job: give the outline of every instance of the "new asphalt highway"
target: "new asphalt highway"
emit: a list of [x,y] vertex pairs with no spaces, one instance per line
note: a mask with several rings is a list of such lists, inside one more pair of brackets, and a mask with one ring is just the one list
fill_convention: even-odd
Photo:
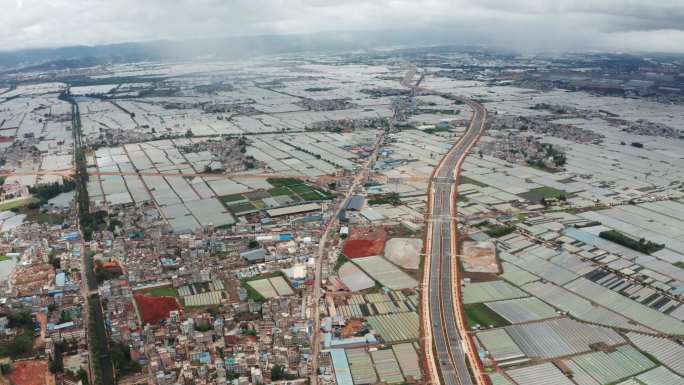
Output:
[[436,369],[437,373],[431,375],[433,383],[441,383],[445,385],[486,385],[488,381],[483,373],[473,342],[468,336],[461,300],[458,256],[456,251],[457,229],[456,213],[457,183],[462,163],[469,151],[479,138],[484,129],[487,112],[483,106],[475,101],[463,99],[473,110],[473,116],[465,133],[440,162],[433,174],[430,185],[429,213],[426,240],[426,258],[424,284],[425,293],[423,299],[427,298],[427,309],[424,308],[424,342],[433,344],[427,353],[429,371]]

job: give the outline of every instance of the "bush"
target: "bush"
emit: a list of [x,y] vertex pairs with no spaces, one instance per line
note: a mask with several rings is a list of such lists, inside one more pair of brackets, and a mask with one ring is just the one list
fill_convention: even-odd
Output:
[[248,298],[258,302],[262,302],[266,300],[264,296],[262,295],[255,289],[252,286],[245,282],[245,283],[242,284],[243,288],[247,291]]
[[391,193],[389,194],[381,195],[377,195],[368,200],[368,205],[377,205],[390,204],[394,206],[401,204],[400,198],[398,193]]
[[340,253],[337,258],[336,263],[334,267],[334,271],[337,272],[342,265],[348,261],[348,258],[344,255],[341,253]]
[[208,324],[206,325],[195,325],[194,329],[199,332],[206,332],[210,330],[211,329],[209,325]]
[[516,228],[516,226],[512,225],[497,225],[499,226],[494,226],[484,232],[489,236],[495,238],[501,237],[509,234],[513,232]]

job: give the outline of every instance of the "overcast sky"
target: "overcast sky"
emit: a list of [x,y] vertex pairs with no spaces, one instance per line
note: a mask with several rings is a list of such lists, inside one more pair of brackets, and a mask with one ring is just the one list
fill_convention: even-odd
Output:
[[268,34],[313,33],[325,31],[369,31],[381,29],[449,28],[452,32],[448,38],[455,43],[477,43],[532,52],[540,50],[553,51],[594,49],[617,51],[651,51],[684,52],[684,0],[391,0],[0,0],[0,50],[158,40]]

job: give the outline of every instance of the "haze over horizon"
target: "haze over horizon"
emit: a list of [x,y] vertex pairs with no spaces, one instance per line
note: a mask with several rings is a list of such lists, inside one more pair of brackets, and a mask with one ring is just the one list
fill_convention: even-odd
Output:
[[684,3],[676,0],[647,1],[643,0],[585,0],[579,1],[561,0],[552,2],[540,0],[429,0],[425,1],[381,0],[371,2],[358,0],[335,1],[329,0],[238,0],[227,3],[217,0],[149,0],[142,2],[122,0],[116,2],[75,0],[0,0],[3,11],[0,17],[0,52],[40,48],[54,48],[79,45],[95,45],[166,40],[184,40],[246,36],[333,33],[349,31],[364,31],[371,37],[374,31],[418,31],[417,35],[426,34],[423,40],[437,43],[480,44],[494,48],[504,48],[525,53],[594,50],[632,52],[661,52],[684,53]]

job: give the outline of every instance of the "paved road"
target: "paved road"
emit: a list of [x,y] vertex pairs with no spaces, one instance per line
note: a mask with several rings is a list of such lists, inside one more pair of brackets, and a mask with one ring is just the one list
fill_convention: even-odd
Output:
[[[426,274],[428,305],[429,332],[433,345],[432,351],[439,377],[432,380],[447,385],[471,385],[475,383],[482,385],[487,383],[480,369],[476,351],[469,340],[465,337],[467,333],[460,296],[460,282],[456,252],[457,225],[456,214],[457,179],[459,175],[461,165],[471,147],[475,144],[483,130],[486,117],[486,110],[481,104],[468,100],[464,100],[473,110],[473,116],[468,128],[464,134],[441,161],[433,175],[430,187],[431,200],[426,241],[426,254],[429,258]],[[478,367],[472,371],[471,362]]]
[[[99,357],[89,357],[89,370],[91,383],[99,383],[103,385],[115,385],[114,369],[110,354],[104,316],[99,294],[97,281],[94,273],[92,256],[88,255],[84,239],[83,227],[80,221],[81,212],[77,212],[77,218],[80,236],[81,270],[85,278],[82,289],[86,303],[85,321],[84,326],[88,345],[94,344],[98,346]],[[78,158],[76,154],[83,149],[81,138],[81,123],[79,105],[71,99],[72,107],[72,128],[74,140],[74,170],[78,169]],[[80,208],[79,201],[81,192],[87,192],[86,186],[82,185],[77,187],[76,210]],[[96,359],[99,364],[99,371],[94,370],[94,363]],[[82,178],[76,178],[76,183],[83,184]],[[88,349],[92,353],[93,349]]]
[[[213,177],[236,178],[250,179],[285,178],[305,178],[305,176],[296,172],[262,173],[208,173],[186,172],[182,173],[174,172],[150,172],[128,171],[87,171],[88,176],[151,176],[174,177]],[[74,178],[76,172],[74,168],[69,169],[53,170],[13,171],[0,171],[0,177],[19,176],[60,176],[66,178]]]
[[322,265],[326,257],[327,248],[326,246],[327,238],[331,232],[342,209],[346,207],[351,197],[367,176],[374,160],[377,158],[380,147],[383,143],[386,132],[382,132],[378,138],[371,154],[366,162],[358,172],[351,185],[347,191],[343,200],[334,209],[332,214],[325,225],[323,233],[319,242],[319,246],[314,273],[314,279],[312,295],[310,299],[312,307],[311,316],[314,322],[311,340],[311,366],[312,370],[310,378],[310,384],[318,384],[318,363],[321,341],[321,336],[320,329],[321,325],[320,312],[320,301],[322,293],[321,283]]

